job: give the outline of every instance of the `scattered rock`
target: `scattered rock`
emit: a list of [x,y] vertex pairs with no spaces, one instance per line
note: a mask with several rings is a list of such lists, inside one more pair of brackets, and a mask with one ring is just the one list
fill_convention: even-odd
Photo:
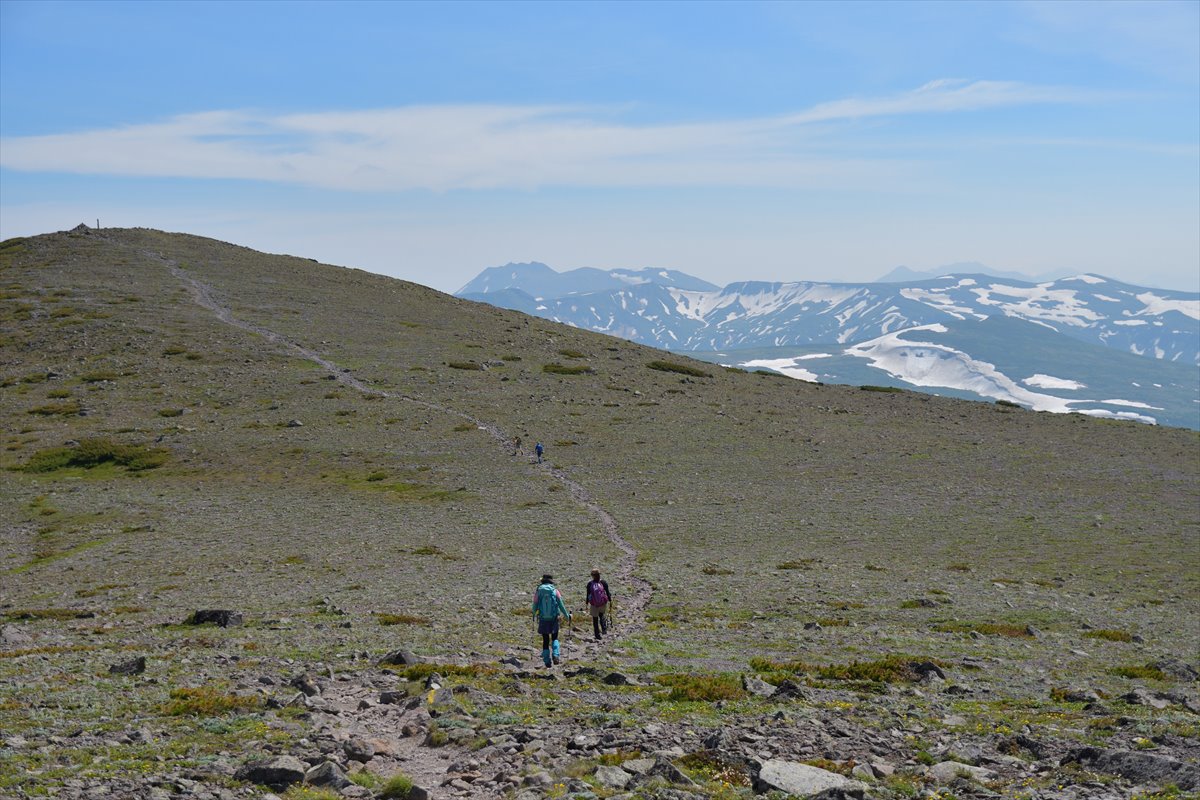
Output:
[[313,786],[330,788],[336,790],[341,790],[354,784],[335,762],[326,761],[306,771],[304,782]]
[[771,759],[763,763],[755,780],[755,791],[761,793],[776,790],[788,794],[804,797],[831,789],[852,789],[863,793],[867,787],[863,784],[836,773],[808,765],[777,759]]
[[33,637],[15,625],[4,625],[0,627],[0,643],[7,645],[22,645],[32,643]]
[[616,686],[630,686],[637,685],[637,681],[622,672],[612,672],[603,678],[603,683]]
[[927,774],[935,781],[942,784],[950,783],[960,776],[966,776],[975,781],[982,782],[997,776],[994,771],[983,767],[978,767],[954,761],[944,761],[930,767]]
[[1170,701],[1150,692],[1142,687],[1138,687],[1119,698],[1132,705],[1142,705],[1151,707],[1160,710],[1167,708],[1171,705]]
[[346,756],[349,760],[365,763],[371,760],[375,754],[375,748],[371,742],[359,737],[352,737],[343,746]]
[[109,674],[133,675],[140,674],[144,672],[146,668],[146,659],[143,655],[110,666],[108,670]]
[[192,625],[215,624],[223,628],[239,626],[243,625],[243,616],[241,612],[221,609],[214,609],[210,610],[197,610],[185,620],[184,624]]
[[299,690],[308,697],[313,697],[320,694],[320,687],[312,676],[306,672],[293,678],[289,683],[289,685]]
[[616,766],[600,766],[595,771],[594,776],[597,782],[602,786],[609,789],[623,789],[629,782],[633,776],[628,772],[621,768]]
[[758,697],[768,698],[774,695],[777,691],[777,687],[752,675],[743,675],[742,680],[743,688],[749,693]]
[[303,782],[307,772],[307,765],[294,756],[282,755],[267,760],[248,763],[235,772],[235,778],[275,789],[282,790],[293,784]]
[[405,649],[397,649],[387,653],[377,661],[377,665],[413,665],[423,663],[423,659],[416,655]]
[[1110,750],[1092,747],[1086,747],[1072,752],[1063,760],[1062,764],[1076,763],[1088,769],[1120,775],[1136,783],[1176,784],[1180,789],[1189,790],[1200,788],[1200,767],[1175,759],[1144,752]]

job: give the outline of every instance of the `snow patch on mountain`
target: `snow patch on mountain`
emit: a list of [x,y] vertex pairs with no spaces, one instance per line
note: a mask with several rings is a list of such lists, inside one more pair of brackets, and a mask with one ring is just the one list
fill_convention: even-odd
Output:
[[795,365],[796,358],[784,358],[780,359],[762,359],[743,362],[743,367],[762,367],[779,372],[790,377],[811,382],[820,382],[819,376],[812,372]]
[[894,378],[922,387],[944,387],[973,392],[978,395],[1028,405],[1034,409],[1061,413],[1070,411],[1070,401],[1050,395],[1033,392],[1023,388],[989,363],[972,358],[968,354],[947,346],[927,341],[915,342],[900,337],[918,332],[944,333],[948,330],[941,324],[931,324],[882,336],[846,349],[846,354],[870,360],[873,367],[883,370]]
[[1085,384],[1072,380],[1059,378],[1039,373],[1026,378],[1020,381],[1026,385],[1037,388],[1075,390],[1086,388]]
[[1143,303],[1145,307],[1138,315],[1148,314],[1157,315],[1172,311],[1178,312],[1194,319],[1200,320],[1200,300],[1195,301],[1164,298],[1147,292],[1137,295],[1136,299]]

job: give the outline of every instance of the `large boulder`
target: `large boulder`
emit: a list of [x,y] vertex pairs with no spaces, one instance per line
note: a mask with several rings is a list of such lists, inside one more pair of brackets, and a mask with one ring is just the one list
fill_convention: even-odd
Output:
[[848,789],[862,792],[866,790],[866,785],[836,773],[808,765],[779,759],[772,759],[763,763],[755,782],[755,792],[780,791],[786,794],[804,797],[831,789]]

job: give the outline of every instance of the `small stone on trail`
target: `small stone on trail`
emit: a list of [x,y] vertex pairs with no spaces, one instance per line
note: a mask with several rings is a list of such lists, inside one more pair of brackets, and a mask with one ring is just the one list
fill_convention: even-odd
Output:
[[144,672],[146,668],[146,659],[143,655],[110,666],[108,670],[109,674],[118,674],[131,675],[140,674]]

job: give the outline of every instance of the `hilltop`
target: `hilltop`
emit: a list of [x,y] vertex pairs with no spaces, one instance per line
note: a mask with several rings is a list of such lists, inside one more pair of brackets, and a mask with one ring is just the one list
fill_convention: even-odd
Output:
[[[769,792],[879,797],[1170,798],[1200,787],[1196,677],[1200,442],[1197,432],[958,400],[876,386],[820,385],[718,366],[388,278],[182,234],[84,228],[0,244],[0,411],[5,421],[0,551],[0,793],[15,795],[224,798],[256,796],[304,776],[327,789],[287,788],[288,798],[401,795],[401,771],[418,784],[411,797],[740,797]],[[566,665],[540,669],[527,608],[538,575],[553,571],[576,615],[590,567],[603,568],[617,597],[616,634],[597,646],[581,627],[566,636]],[[227,610],[223,625],[186,623],[203,610]],[[531,458],[534,441],[546,444],[547,464]]]

